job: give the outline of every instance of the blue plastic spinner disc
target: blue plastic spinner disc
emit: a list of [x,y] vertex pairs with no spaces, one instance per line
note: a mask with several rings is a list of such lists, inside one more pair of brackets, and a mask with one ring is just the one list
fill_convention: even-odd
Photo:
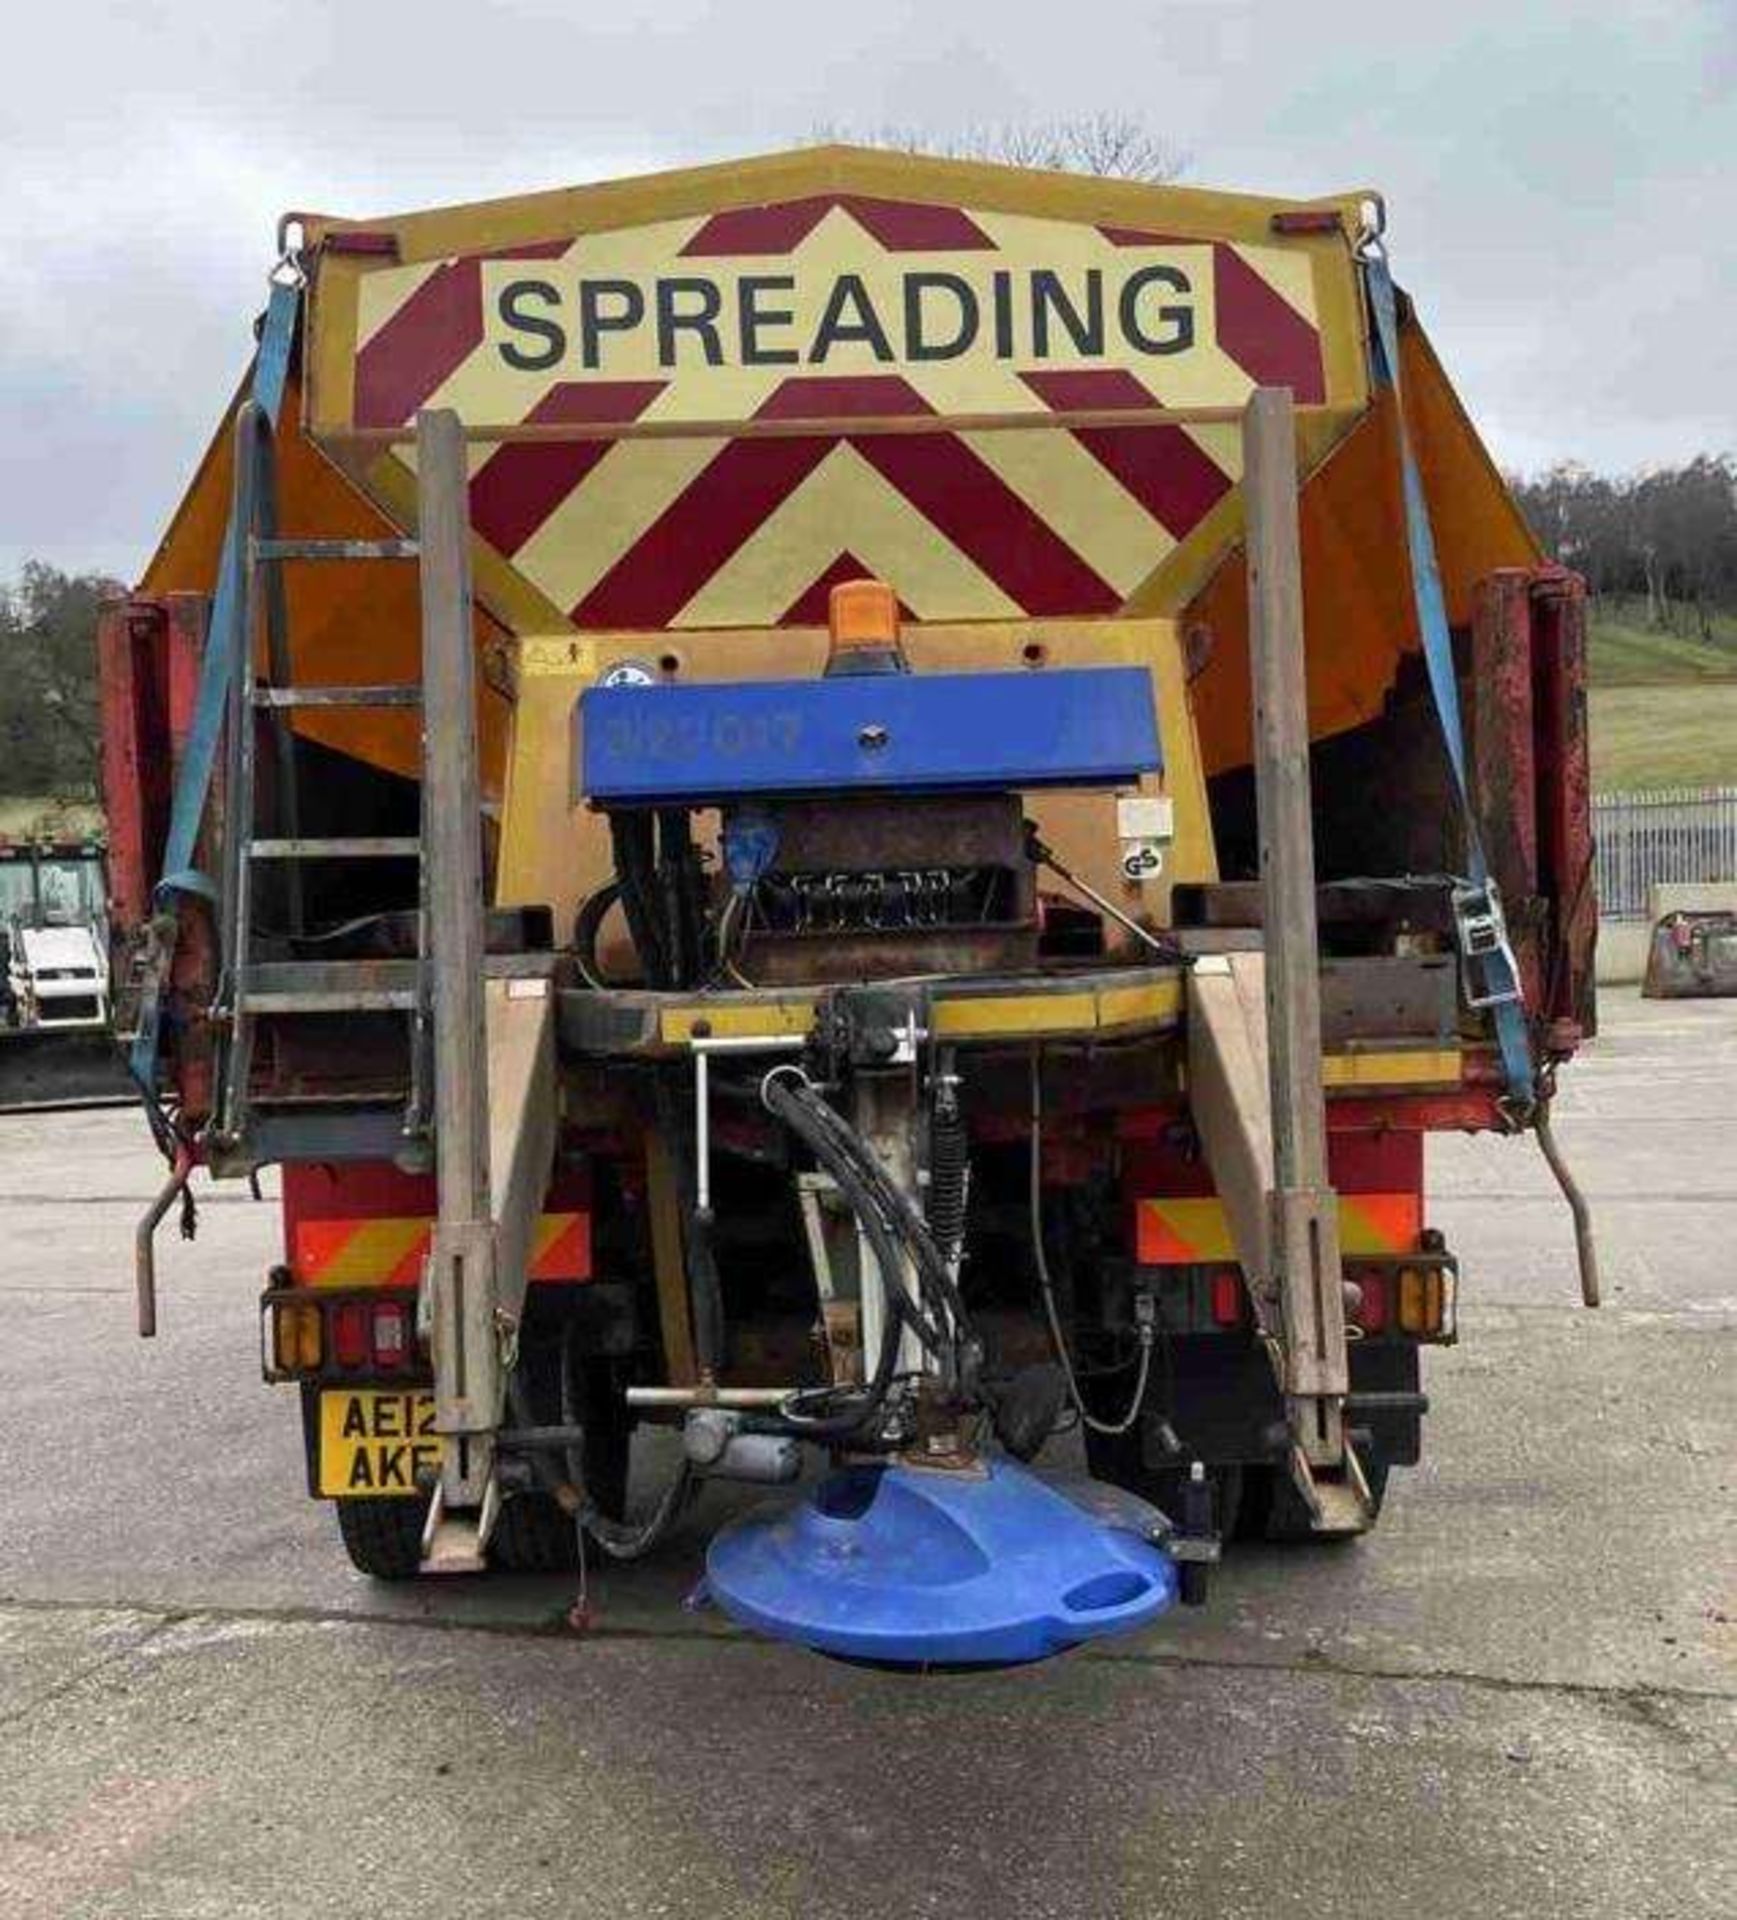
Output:
[[894,1665],[1014,1664],[1042,1659],[1094,1638],[1138,1628],[1170,1609],[1177,1597],[1176,1567],[1168,1555],[1148,1539],[1095,1515],[1009,1459],[994,1458],[972,1472],[871,1464],[837,1470],[804,1497],[763,1505],[723,1528],[709,1546],[707,1565],[710,1594],[735,1621],[774,1637],[833,1655]]

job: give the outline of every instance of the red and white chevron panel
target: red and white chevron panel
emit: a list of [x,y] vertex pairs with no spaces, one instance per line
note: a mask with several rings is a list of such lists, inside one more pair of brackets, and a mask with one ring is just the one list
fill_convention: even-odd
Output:
[[[496,253],[368,270],[358,292],[353,421],[364,429],[405,425],[421,406],[450,406],[481,430],[525,423],[786,420],[1238,406],[1257,383],[1288,383],[1304,406],[1326,399],[1311,263],[1283,246],[1238,245],[1004,213],[834,195],[713,213]],[[819,619],[830,582],[860,570],[887,577],[918,620],[1100,614],[1117,609],[1237,482],[1235,426],[1163,424],[972,431],[476,443],[471,454],[474,531],[580,628],[757,626]]]

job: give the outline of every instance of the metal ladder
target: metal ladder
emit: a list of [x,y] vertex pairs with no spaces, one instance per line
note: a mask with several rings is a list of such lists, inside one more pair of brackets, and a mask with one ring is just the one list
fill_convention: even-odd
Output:
[[[404,1012],[411,1022],[411,1076],[403,1132],[432,1147],[438,1209],[418,1310],[427,1327],[443,1462],[424,1528],[422,1568],[433,1573],[478,1570],[501,1503],[496,1454],[528,1272],[529,1245],[553,1166],[557,1117],[553,1000],[549,976],[487,981],[464,438],[457,414],[443,410],[417,416],[418,541],[282,540],[276,536],[270,422],[252,405],[238,417],[235,513],[242,555],[229,698],[229,775],[218,1008],[229,1016],[212,1134],[239,1171],[253,1159],[309,1157],[310,1145],[279,1137],[267,1157],[249,1137],[249,1070],[257,1019],[349,1012]],[[417,559],[421,584],[421,685],[293,686],[280,572],[283,562]],[[252,874],[256,861],[410,857],[418,859],[417,957],[412,961],[256,961],[253,957]],[[421,818],[418,837],[306,837],[299,833],[287,717],[295,708],[413,706],[422,708]],[[255,719],[269,714],[284,780],[273,832],[258,824]],[[287,895],[292,934],[305,928],[297,863]],[[253,653],[263,611],[269,679],[260,681]]]
[[[423,692],[418,684],[294,684],[282,568],[289,563],[420,560],[421,548],[414,540],[287,539],[277,536],[274,432],[267,411],[251,400],[241,408],[236,424],[233,516],[240,533],[240,570],[233,634],[215,639],[236,649],[227,707],[227,785],[219,984],[212,1008],[223,1034],[210,1136],[215,1151],[246,1164],[252,1114],[250,1087],[257,1022],[263,1015],[279,1019],[349,1012],[403,1012],[409,1018],[410,1084],[401,1131],[406,1144],[426,1138],[431,1110],[427,875],[422,836],[304,836],[300,831],[290,714],[295,710],[420,708]],[[255,863],[287,864],[286,900],[291,938],[306,933],[303,866],[336,859],[415,859],[418,864],[417,953],[407,960],[261,960],[254,957]],[[256,715],[270,718],[275,782],[273,832],[260,819]],[[257,639],[263,616],[267,678],[259,675]]]

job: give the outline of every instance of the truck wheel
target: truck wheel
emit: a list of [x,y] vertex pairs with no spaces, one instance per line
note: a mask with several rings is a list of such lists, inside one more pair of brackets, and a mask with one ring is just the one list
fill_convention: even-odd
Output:
[[553,1573],[571,1570],[577,1563],[575,1524],[551,1495],[541,1492],[522,1492],[507,1500],[501,1511],[489,1549],[491,1558],[510,1571],[525,1573]]
[[[1191,1469],[1187,1466],[1151,1467],[1143,1460],[1139,1433],[1111,1436],[1088,1433],[1086,1437],[1087,1464],[1093,1476],[1123,1488],[1154,1504],[1179,1526],[1182,1518],[1184,1489]],[[1209,1467],[1208,1476],[1213,1486],[1215,1519],[1221,1539],[1228,1540],[1238,1533],[1243,1496],[1244,1469],[1236,1463]]]
[[355,1568],[374,1578],[386,1581],[404,1581],[416,1576],[421,1562],[421,1537],[427,1513],[427,1502],[420,1498],[358,1498],[339,1498],[335,1503],[343,1544]]

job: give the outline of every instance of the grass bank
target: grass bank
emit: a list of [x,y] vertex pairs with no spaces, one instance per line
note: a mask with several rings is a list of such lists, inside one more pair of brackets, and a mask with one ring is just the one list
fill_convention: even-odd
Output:
[[1713,644],[1669,632],[1656,632],[1622,618],[1595,619],[1589,637],[1591,748],[1595,791],[1625,791],[1674,786],[1737,785],[1737,618],[1718,617]]

